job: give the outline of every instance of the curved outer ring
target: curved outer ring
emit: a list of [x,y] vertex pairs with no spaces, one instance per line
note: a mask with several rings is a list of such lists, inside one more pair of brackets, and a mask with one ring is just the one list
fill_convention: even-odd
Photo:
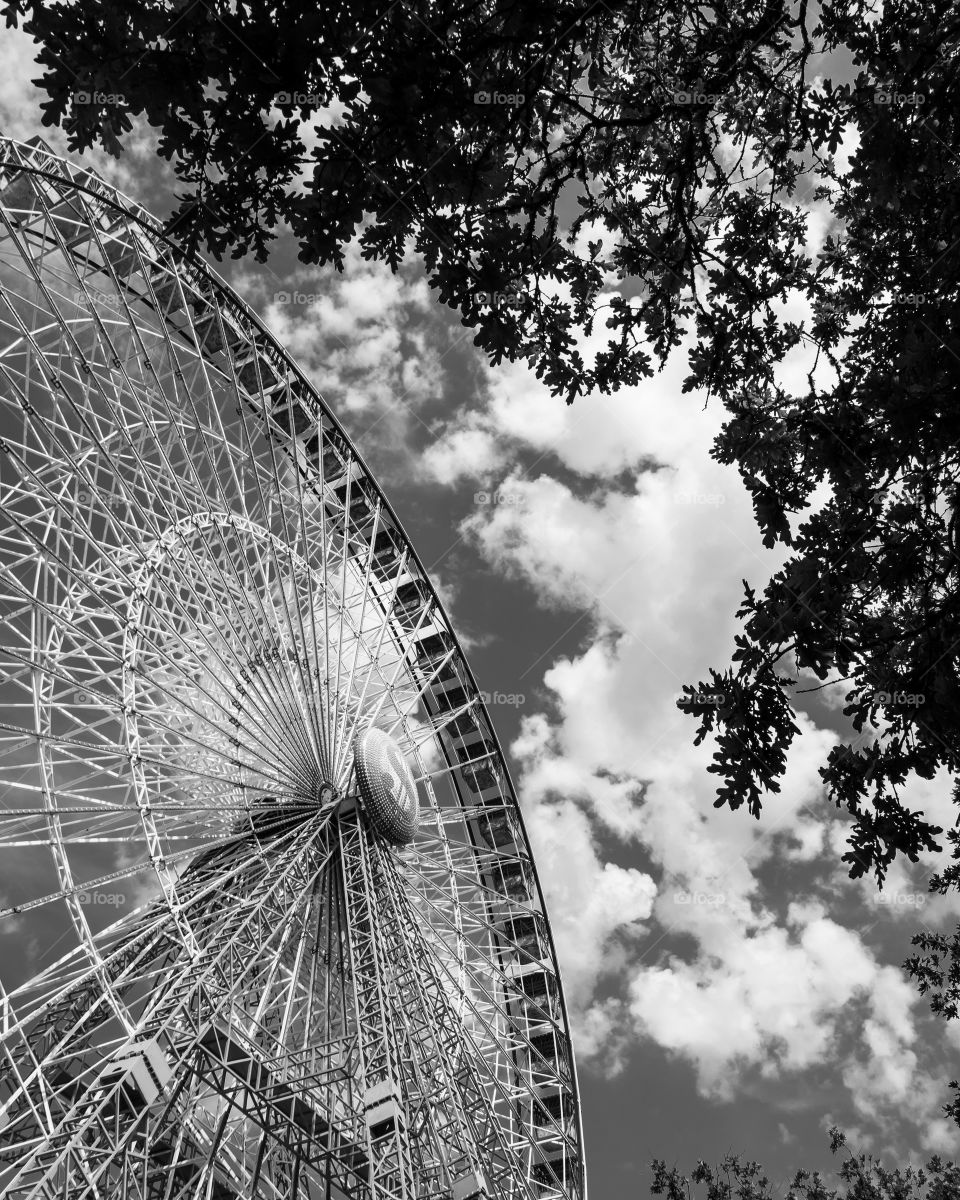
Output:
[[40,177],[62,189],[71,188],[83,192],[143,227],[152,238],[162,242],[180,267],[185,266],[213,283],[213,295],[206,298],[211,306],[227,311],[240,326],[252,327],[258,336],[248,339],[261,351],[268,348],[298,380],[300,387],[323,414],[350,451],[383,509],[388,513],[408,555],[417,567],[420,582],[425,585],[457,653],[457,662],[472,689],[474,708],[483,714],[504,781],[501,790],[512,799],[512,812],[532,870],[535,898],[539,901],[565,1030],[571,1073],[571,1090],[575,1101],[581,1196],[586,1200],[587,1188],[580,1097],[574,1050],[569,1034],[570,1023],[554,941],[535,858],[498,735],[484,703],[473,672],[433,583],[389,501],[343,426],[304,373],[258,315],[211,266],[183,248],[166,233],[162,224],[137,202],[100,178],[97,174],[55,154],[38,138],[39,147],[0,135],[0,147],[16,147],[25,158],[40,152],[61,169],[57,171],[9,160],[5,152],[0,166]]

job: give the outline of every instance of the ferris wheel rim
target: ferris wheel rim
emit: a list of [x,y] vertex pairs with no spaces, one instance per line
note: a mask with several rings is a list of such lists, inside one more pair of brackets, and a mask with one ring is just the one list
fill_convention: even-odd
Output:
[[[391,528],[399,540],[403,555],[416,566],[415,579],[428,590],[435,621],[452,644],[451,653],[469,688],[465,706],[483,715],[484,738],[492,741],[493,755],[506,781],[504,787],[532,876],[533,894],[542,913],[546,914],[536,857],[531,853],[529,838],[503,749],[472,669],[444,605],[414,545],[384,491],[344,427],[315,386],[265,322],[210,265],[177,244],[141,206],[98,178],[96,187],[81,183],[68,172],[67,177],[23,163],[10,164],[6,150],[12,145],[29,154],[35,148],[14,139],[0,138],[5,148],[0,168],[14,168],[40,176],[59,187],[75,187],[114,209],[123,220],[137,222],[151,237],[162,241],[171,254],[174,271],[185,267],[214,283],[209,296],[204,297],[209,309],[219,312],[225,309],[242,329],[259,357],[265,348],[278,358],[299,384],[298,401],[308,399],[346,447],[358,465],[367,491],[371,489],[380,507],[388,514]],[[573,1046],[568,1047],[578,1130],[580,1126],[579,1095]],[[560,974],[556,971],[557,988],[563,1026],[568,1029],[570,1024]],[[550,920],[544,918],[543,925],[551,961],[558,962]],[[90,173],[53,154],[48,155],[89,179]],[[110,271],[118,288],[125,285],[111,264]],[[581,1164],[583,1151],[581,1129],[579,1141]],[[170,270],[166,263],[158,262],[157,266]],[[439,743],[439,730],[432,735]]]

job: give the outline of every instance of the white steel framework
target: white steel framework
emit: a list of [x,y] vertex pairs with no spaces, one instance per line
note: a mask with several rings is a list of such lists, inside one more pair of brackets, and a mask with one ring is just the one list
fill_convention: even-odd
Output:
[[[53,155],[43,142],[0,139],[0,932],[5,935],[0,1013],[0,1190],[11,1197],[368,1198],[372,1200],[585,1200],[579,1100],[558,971],[533,859],[497,738],[451,626],[393,511],[331,411],[252,312],[212,270],[182,251],[152,217],[97,176]],[[367,807],[353,756],[358,737],[369,729],[411,768],[417,794],[400,839],[385,837]],[[417,837],[404,843],[419,803]]]

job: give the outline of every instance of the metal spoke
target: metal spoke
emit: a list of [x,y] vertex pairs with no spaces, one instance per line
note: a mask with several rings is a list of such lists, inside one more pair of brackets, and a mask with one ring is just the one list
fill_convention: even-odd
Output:
[[554,947],[523,822],[496,735],[448,618],[396,515],[332,411],[258,319],[215,272],[179,248],[149,214],[91,173],[51,154],[43,144],[0,139],[0,914],[7,938],[0,999],[0,1192],[15,1198],[350,1200],[586,1200],[576,1078]]

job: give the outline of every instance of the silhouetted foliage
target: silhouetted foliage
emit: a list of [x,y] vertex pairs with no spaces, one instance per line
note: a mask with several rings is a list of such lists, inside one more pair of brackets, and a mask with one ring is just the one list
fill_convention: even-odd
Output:
[[[773,1186],[757,1162],[742,1162],[738,1156],[727,1156],[716,1168],[700,1162],[688,1176],[658,1160],[653,1161],[652,1194],[671,1200],[954,1200],[960,1193],[960,1168],[934,1155],[924,1169],[886,1170],[880,1162],[863,1153],[850,1153],[837,1172],[841,1187],[830,1187],[817,1172],[798,1171],[786,1188]],[[830,1130],[831,1148],[834,1153],[846,1145],[845,1135],[836,1128]]]
[[[8,23],[22,18],[43,46],[45,123],[64,124],[77,151],[97,142],[116,153],[135,113],[147,116],[185,189],[171,226],[187,244],[263,259],[278,224],[294,231],[303,262],[343,266],[343,246],[358,236],[365,256],[396,264],[415,249],[440,300],[458,311],[491,361],[527,359],[552,391],[568,400],[642,381],[692,332],[685,389],[706,389],[728,414],[712,453],[739,468],[767,546],[789,546],[789,558],[760,594],[746,587],[732,664],[690,688],[680,706],[716,737],[717,804],[759,815],[766,794],[778,792],[795,724],[798,672],[842,685],[854,733],[831,751],[821,771],[830,798],[853,819],[846,862],[853,877],[872,872],[880,883],[894,857],[941,849],[939,829],[900,800],[905,780],[958,770],[960,713],[957,495],[960,484],[958,164],[960,160],[960,5],[954,0],[902,0],[875,13],[869,0],[826,0],[813,18],[805,1],[749,0],[705,6],[689,0],[612,0],[608,3],[347,3],[97,0],[76,4],[4,0]],[[946,948],[922,935],[908,969],[951,1018],[960,998],[957,972],[938,975]],[[960,841],[949,833],[954,864],[934,880],[935,889],[957,885]],[[818,363],[803,380],[787,370],[803,350]],[[823,236],[807,240],[812,205]],[[582,333],[600,344],[588,355]]]

